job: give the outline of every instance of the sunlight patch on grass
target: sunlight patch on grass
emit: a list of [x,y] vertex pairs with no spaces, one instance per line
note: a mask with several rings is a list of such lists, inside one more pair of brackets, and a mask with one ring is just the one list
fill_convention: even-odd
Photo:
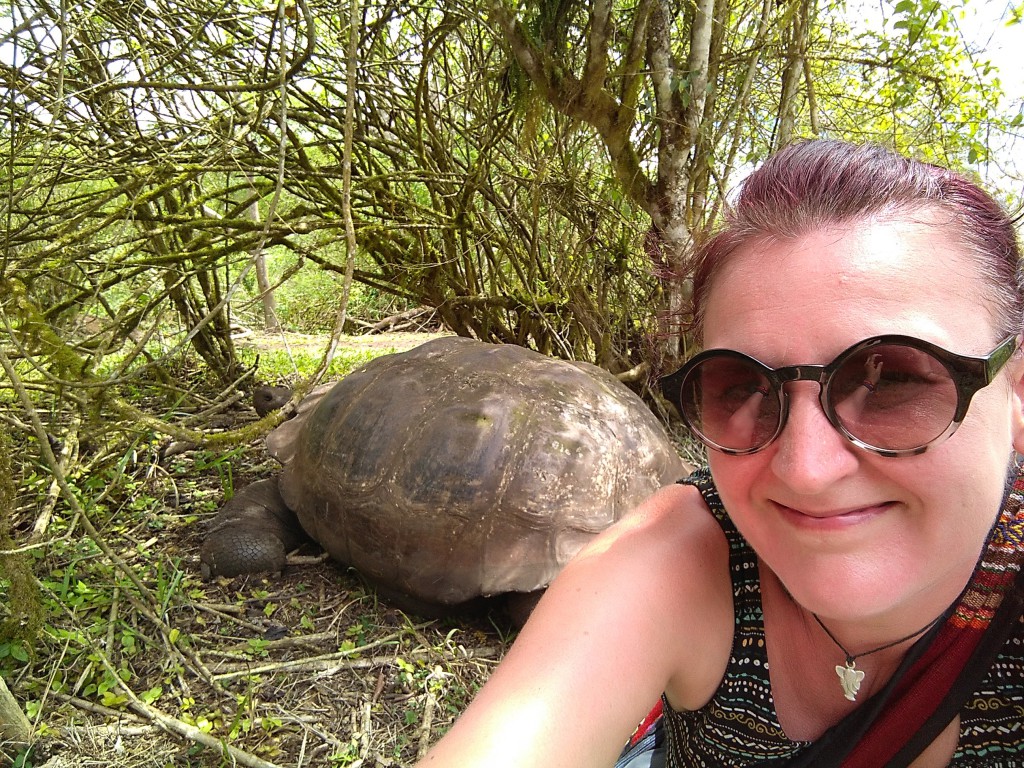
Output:
[[[270,349],[258,350],[252,348],[238,349],[238,356],[241,363],[246,368],[257,366],[256,380],[267,383],[287,383],[312,374],[321,363],[322,353],[313,353],[302,350]],[[325,378],[329,380],[339,379],[378,356],[390,353],[386,348],[372,350],[343,350],[338,352],[333,359]]]

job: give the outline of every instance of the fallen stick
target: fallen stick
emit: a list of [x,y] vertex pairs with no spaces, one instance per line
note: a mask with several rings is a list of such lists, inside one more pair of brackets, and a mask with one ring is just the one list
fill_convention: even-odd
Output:
[[0,677],[0,739],[10,742],[23,745],[29,743],[32,731],[32,727],[17,701],[8,688],[4,680]]

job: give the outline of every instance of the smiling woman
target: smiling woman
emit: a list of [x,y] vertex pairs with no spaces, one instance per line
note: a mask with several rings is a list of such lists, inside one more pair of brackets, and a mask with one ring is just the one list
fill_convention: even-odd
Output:
[[[499,668],[449,734],[428,754],[423,764],[451,766],[588,766],[714,766],[918,766],[1024,765],[1024,736],[1016,725],[1024,688],[1021,565],[1024,560],[1024,480],[1018,477],[1013,452],[1024,450],[1024,360],[1020,351],[1023,307],[1016,274],[1020,252],[1010,220],[986,194],[961,176],[873,147],[815,140],[786,148],[749,177],[722,230],[696,250],[693,313],[705,350],[667,380],[664,389],[710,452],[709,466],[656,494],[579,555],[557,578]],[[645,725],[621,750],[640,719]]]

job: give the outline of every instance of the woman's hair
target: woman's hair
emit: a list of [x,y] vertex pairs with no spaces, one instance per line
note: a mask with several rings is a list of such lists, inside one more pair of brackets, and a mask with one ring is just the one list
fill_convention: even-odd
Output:
[[811,140],[793,144],[771,157],[745,180],[735,205],[727,212],[723,228],[696,249],[693,261],[692,317],[698,337],[702,335],[703,313],[710,287],[720,267],[734,250],[753,242],[795,238],[823,226],[840,225],[873,217],[892,219],[916,214],[939,213],[924,220],[953,232],[976,259],[980,276],[989,287],[1000,334],[1020,331],[1024,325],[1024,285],[1019,264],[1020,248],[1012,219],[992,197],[968,179],[941,167],[906,158],[878,145],[859,145],[831,140]]

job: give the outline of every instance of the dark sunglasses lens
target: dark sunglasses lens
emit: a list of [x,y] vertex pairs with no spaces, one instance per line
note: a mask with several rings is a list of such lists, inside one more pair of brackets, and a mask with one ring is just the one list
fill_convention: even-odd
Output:
[[848,356],[832,377],[827,395],[838,420],[851,435],[874,447],[889,450],[909,450],[926,445],[944,432],[955,416],[958,399],[956,386],[948,371],[941,362],[928,353],[910,346],[891,344],[870,347]]
[[682,413],[688,424],[702,439],[716,447],[734,451],[745,451],[762,446],[774,436],[779,426],[781,400],[762,368],[745,358],[724,355],[708,357],[697,365],[684,380],[680,395]]

